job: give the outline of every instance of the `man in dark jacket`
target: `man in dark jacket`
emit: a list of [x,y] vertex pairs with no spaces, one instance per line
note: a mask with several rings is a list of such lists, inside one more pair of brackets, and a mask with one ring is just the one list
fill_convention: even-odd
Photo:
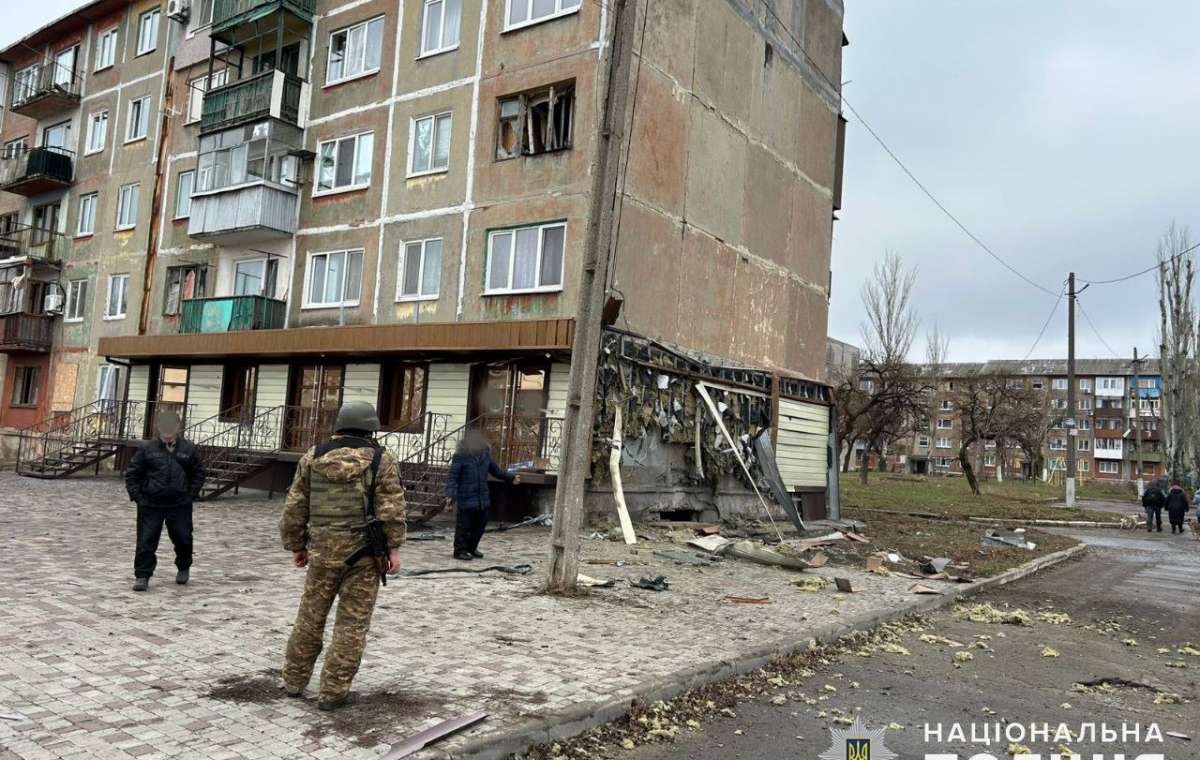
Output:
[[1152,482],[1146,486],[1142,496],[1142,505],[1145,511],[1148,532],[1154,532],[1156,522],[1158,532],[1162,531],[1161,519],[1165,496],[1158,482]]
[[484,556],[477,549],[486,527],[490,505],[490,495],[488,485],[489,474],[507,482],[518,482],[515,475],[499,467],[490,455],[490,444],[482,431],[472,428],[466,432],[453,457],[445,489],[446,502],[454,504],[456,511],[456,527],[453,558],[467,561]]
[[179,436],[180,419],[173,410],[161,410],[156,417],[157,437],[141,442],[125,471],[125,483],[130,499],[137,504],[137,544],[134,562],[135,580],[133,591],[146,591],[157,562],[156,552],[164,522],[175,551],[177,572],[176,583],[184,586],[189,580],[193,554],[192,504],[204,484],[205,470],[197,448],[189,441]]
[[[1172,533],[1183,533],[1184,516],[1189,508],[1189,500],[1181,485],[1177,481],[1172,483],[1171,489],[1167,495],[1165,503],[1172,529]],[[1161,531],[1161,524],[1158,529]]]

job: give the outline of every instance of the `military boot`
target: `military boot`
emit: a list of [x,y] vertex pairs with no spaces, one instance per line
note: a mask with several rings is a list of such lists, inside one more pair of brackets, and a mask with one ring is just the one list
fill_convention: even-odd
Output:
[[136,578],[132,587],[132,590],[136,592],[143,592],[148,590],[149,578],[143,577]]
[[337,697],[329,697],[319,696],[317,704],[318,709],[322,711],[332,711],[344,705],[349,701],[350,696],[349,693]]

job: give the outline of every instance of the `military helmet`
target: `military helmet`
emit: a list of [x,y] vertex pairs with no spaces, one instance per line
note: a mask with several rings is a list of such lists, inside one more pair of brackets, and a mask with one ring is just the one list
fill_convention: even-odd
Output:
[[343,404],[339,411],[335,423],[335,432],[346,432],[350,431],[374,433],[380,430],[380,421],[373,405],[364,401],[353,401]]

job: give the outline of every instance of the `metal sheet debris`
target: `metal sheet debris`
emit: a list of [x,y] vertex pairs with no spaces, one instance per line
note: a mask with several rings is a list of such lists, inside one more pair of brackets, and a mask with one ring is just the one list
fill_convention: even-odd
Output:
[[710,557],[698,555],[693,553],[676,550],[660,550],[653,553],[655,557],[673,562],[701,566],[708,566],[714,563],[716,560]]
[[1029,550],[1036,549],[1036,544],[1025,540],[1024,531],[1019,529],[1010,531],[996,528],[990,528],[985,533],[982,542],[985,547],[992,546],[1010,546]]
[[713,554],[720,554],[729,546],[736,542],[718,535],[712,536],[704,536],[689,540],[688,545]]
[[810,564],[801,558],[788,556],[767,548],[749,540],[744,540],[737,542],[725,549],[725,554],[760,564],[780,567],[796,570],[804,570],[809,568]]
[[665,576],[659,575],[652,578],[648,577],[642,577],[634,581],[629,581],[632,587],[658,592],[669,590],[669,582]]
[[442,722],[420,732],[400,743],[393,746],[380,760],[401,760],[423,749],[429,745],[445,737],[462,730],[482,721],[488,717],[488,713],[480,711]]
[[480,568],[456,567],[419,570],[406,570],[400,574],[406,577],[418,577],[439,574],[450,574],[461,573],[478,575],[483,573],[496,572],[505,574],[526,575],[532,571],[532,566],[528,564],[519,564],[510,566],[502,565],[497,565]]
[[577,585],[587,588],[610,588],[616,586],[616,580],[611,578],[609,579],[598,579],[582,574],[577,574]]
[[837,590],[844,593],[853,593],[854,590],[850,579],[842,577],[835,577],[834,580]]
[[764,428],[753,440],[753,449],[760,468],[764,474],[773,496],[778,504],[782,507],[795,528],[801,532],[806,532],[807,528],[781,476],[771,441],[771,428]]
[[912,585],[909,589],[910,593],[918,594],[939,595],[941,592],[933,588],[920,583],[917,583]]
[[823,553],[818,552],[807,560],[810,567],[815,568],[821,567],[827,564],[829,560],[829,557]]
[[514,524],[506,526],[502,525],[486,529],[486,532],[503,532],[522,527],[537,526],[552,527],[552,515],[545,514],[531,517]]

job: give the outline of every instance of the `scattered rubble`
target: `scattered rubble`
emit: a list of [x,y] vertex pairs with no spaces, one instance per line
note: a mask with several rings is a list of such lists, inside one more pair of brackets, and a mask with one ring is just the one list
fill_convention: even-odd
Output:
[[955,605],[953,612],[955,618],[968,620],[975,623],[996,624],[1004,624],[1024,626],[1032,626],[1032,619],[1027,612],[1019,608],[1004,610],[999,609],[988,603],[982,603],[971,605]]

